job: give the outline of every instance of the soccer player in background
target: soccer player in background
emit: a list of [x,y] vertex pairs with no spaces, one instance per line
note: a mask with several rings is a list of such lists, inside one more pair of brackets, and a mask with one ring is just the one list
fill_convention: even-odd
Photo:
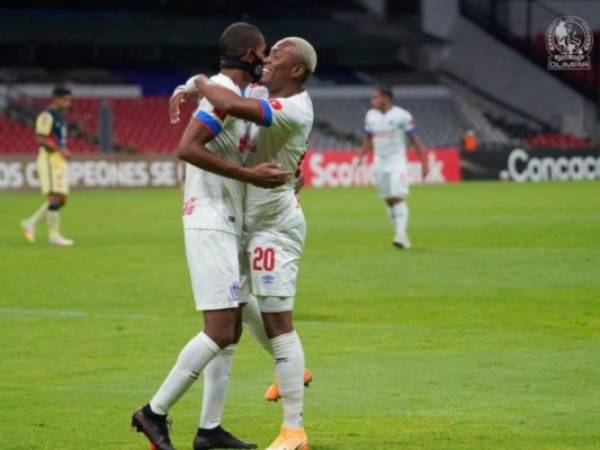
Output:
[[[204,330],[190,340],[181,351],[173,368],[149,403],[132,414],[132,425],[145,434],[157,450],[173,450],[166,419],[168,411],[190,387],[214,358],[221,353],[220,364],[213,366],[215,377],[228,378],[229,365],[241,333],[239,253],[241,249],[241,237],[245,181],[267,188],[285,184],[292,175],[271,163],[260,164],[254,167],[243,167],[238,146],[247,131],[243,121],[230,117],[221,109],[217,109],[208,100],[202,100],[184,133],[182,141],[188,144],[178,149],[178,157],[186,162],[186,180],[183,210],[185,245],[196,307],[203,312]],[[256,27],[245,23],[236,23],[226,29],[220,39],[221,72],[210,79],[235,95],[241,95],[244,87],[259,76],[266,45],[263,35]],[[195,450],[218,448],[257,448],[254,444],[243,443],[219,426],[225,397],[222,380],[205,377],[205,383],[219,383],[207,391],[213,396],[204,400],[201,423],[193,444]],[[233,170],[241,181],[220,176],[220,169],[215,160]],[[214,428],[214,416],[219,416]]]
[[[295,196],[294,182],[291,178],[284,186],[269,190],[248,185],[244,209],[244,223],[247,233],[245,243],[250,273],[251,291],[258,301],[266,330],[272,346],[283,409],[283,424],[280,434],[266,450],[308,450],[308,441],[303,422],[304,370],[304,354],[301,342],[295,330],[292,317],[299,260],[304,247],[306,228],[303,212]],[[271,96],[270,100],[245,98],[200,75],[195,77],[195,83],[201,93],[220,110],[230,115],[261,125],[256,135],[253,148],[248,157],[248,163],[253,164],[275,161],[285,170],[292,172],[296,170],[306,150],[307,141],[313,124],[313,109],[310,97],[303,86],[316,68],[317,56],[311,44],[301,38],[289,37],[277,42],[264,62],[261,81],[268,89]],[[226,176],[241,179],[233,169],[219,171]]]
[[409,249],[411,245],[407,232],[409,211],[406,199],[409,193],[409,177],[407,155],[408,142],[417,151],[422,163],[422,176],[424,181],[428,173],[428,163],[417,134],[412,115],[407,111],[393,104],[393,93],[390,88],[382,86],[375,89],[372,94],[371,101],[372,108],[367,112],[365,120],[365,135],[359,164],[363,162],[367,153],[374,150],[374,172],[375,184],[380,197],[386,202],[390,219],[394,227],[395,234],[392,243],[399,248]]
[[68,165],[69,152],[67,148],[67,125],[64,115],[71,105],[71,91],[63,87],[55,87],[53,91],[50,105],[37,116],[35,123],[36,142],[39,146],[37,161],[37,169],[42,194],[47,197],[47,201],[31,216],[21,222],[22,231],[29,242],[35,242],[37,224],[46,217],[47,222],[49,239],[50,244],[60,246],[71,246],[75,243],[60,234],[60,209],[65,206],[69,192]]

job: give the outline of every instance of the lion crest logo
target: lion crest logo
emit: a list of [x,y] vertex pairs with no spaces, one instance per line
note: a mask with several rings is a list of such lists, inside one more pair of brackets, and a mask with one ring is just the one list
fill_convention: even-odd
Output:
[[575,16],[564,16],[556,19],[551,23],[546,32],[545,37],[545,42],[548,53],[548,64],[547,66],[549,70],[591,70],[591,59],[590,55],[593,45],[593,35],[587,22],[580,18]]

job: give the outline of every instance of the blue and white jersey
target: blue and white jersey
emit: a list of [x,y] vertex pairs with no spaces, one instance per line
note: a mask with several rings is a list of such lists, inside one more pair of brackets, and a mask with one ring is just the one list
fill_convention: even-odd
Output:
[[365,132],[372,137],[375,156],[375,164],[387,164],[391,162],[402,161],[406,162],[407,140],[407,134],[413,133],[415,130],[414,120],[410,112],[397,106],[394,106],[385,113],[376,109],[372,109],[367,112],[365,120]]
[[[223,177],[203,170],[186,163],[186,174],[183,213],[184,228],[213,229],[240,235],[242,227],[243,215],[243,201],[245,193],[245,184],[239,181]],[[215,137],[205,145],[212,152],[238,165],[242,164],[242,150],[241,145],[246,132],[246,125],[244,121],[227,115],[216,109],[207,99],[202,99],[194,115],[194,119],[209,130]],[[228,88],[237,94],[242,95],[240,88],[228,77],[221,73],[211,77],[212,81]]]

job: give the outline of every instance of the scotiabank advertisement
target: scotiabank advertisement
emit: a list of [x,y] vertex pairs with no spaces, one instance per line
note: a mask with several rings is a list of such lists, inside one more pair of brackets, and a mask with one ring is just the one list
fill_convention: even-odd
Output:
[[[171,187],[179,186],[184,170],[183,164],[170,155],[158,154],[130,155],[97,155],[75,156],[69,163],[69,176],[70,186],[75,189],[148,188]],[[358,166],[359,151],[332,150],[320,152],[311,151],[307,152],[304,163],[305,185],[309,187],[335,187],[372,185],[373,177],[373,164],[371,156],[365,164]],[[34,190],[39,188],[35,155],[0,156],[0,191]],[[431,173],[424,182],[431,183],[442,183],[460,180],[459,153],[454,149],[426,151]],[[409,152],[409,174],[413,183],[421,183],[421,164],[414,153]]]
[[[355,150],[333,150],[329,151],[309,151],[306,155],[303,167],[305,179],[305,186],[310,187],[336,187],[367,186],[373,184],[373,154],[369,156],[367,162],[359,165],[359,152]],[[409,177],[412,184],[427,183],[443,183],[460,181],[461,177],[459,152],[453,148],[427,150],[425,151],[429,166],[429,173],[426,179],[422,180],[422,169],[420,160],[414,151],[408,151],[409,171]]]

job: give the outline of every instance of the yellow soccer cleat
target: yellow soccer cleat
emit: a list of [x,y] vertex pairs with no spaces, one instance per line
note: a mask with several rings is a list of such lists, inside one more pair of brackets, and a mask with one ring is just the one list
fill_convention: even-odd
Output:
[[[266,401],[278,401],[281,397],[278,384],[276,378],[271,386],[269,386],[265,392],[264,396]],[[309,387],[310,383],[313,381],[313,377],[312,372],[308,369],[304,369],[304,383],[305,387]]]
[[265,450],[309,450],[308,443],[308,439],[304,429],[294,429],[283,426],[282,427],[280,434],[270,446]]
[[32,224],[27,221],[22,221],[21,224],[22,231],[25,237],[28,242],[33,243],[35,242],[35,228]]

